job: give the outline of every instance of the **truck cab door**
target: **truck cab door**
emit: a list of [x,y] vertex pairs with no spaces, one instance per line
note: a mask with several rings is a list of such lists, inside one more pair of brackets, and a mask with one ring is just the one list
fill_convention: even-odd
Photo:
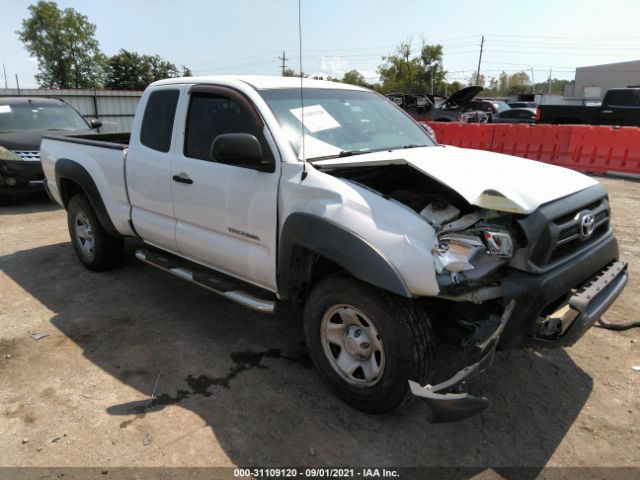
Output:
[[614,125],[627,126],[640,125],[640,90],[632,89],[617,89],[608,91],[603,100],[602,106],[599,112],[599,123],[602,125]]
[[[277,200],[280,166],[269,143],[269,135],[255,107],[242,93],[227,87],[195,85],[190,89],[188,107],[183,104],[185,121],[182,134],[183,148],[175,154],[171,172],[174,210],[176,221],[176,241],[180,254],[197,262],[270,290],[276,291],[275,265],[276,261]],[[260,143],[267,169],[243,165],[241,158],[237,163],[221,163],[210,155],[211,145],[217,136],[230,133],[247,133],[255,136]]]
[[[180,87],[172,85],[152,88],[142,99],[135,117],[126,164],[126,180],[131,210],[131,219],[136,232],[147,242],[167,250],[176,251],[175,228],[176,222],[174,216],[171,189],[171,165],[175,148],[175,115],[181,92]],[[144,108],[144,113],[139,109]]]

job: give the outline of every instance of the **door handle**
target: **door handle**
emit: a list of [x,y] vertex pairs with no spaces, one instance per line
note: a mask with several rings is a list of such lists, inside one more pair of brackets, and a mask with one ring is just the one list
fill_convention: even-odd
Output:
[[614,112],[611,110],[602,110],[601,113],[606,114],[610,114]]
[[186,174],[182,174],[178,175],[175,175],[172,177],[174,181],[181,183],[189,184],[193,184],[193,180],[189,178]]

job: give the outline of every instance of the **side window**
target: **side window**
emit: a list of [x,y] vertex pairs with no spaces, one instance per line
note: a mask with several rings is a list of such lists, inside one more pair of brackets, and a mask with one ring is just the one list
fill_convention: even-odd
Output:
[[162,90],[151,93],[146,105],[141,128],[140,136],[140,140],[142,144],[150,148],[163,152],[168,152],[170,148],[175,114],[179,95],[179,90]]
[[257,137],[261,144],[265,156],[269,155],[270,150],[263,138],[262,134],[255,125],[245,107],[234,100],[223,96],[196,93],[192,95],[187,120],[184,152],[186,156],[197,159],[210,160],[209,151],[212,142],[218,135],[230,133],[248,133]]
[[607,104],[611,106],[630,106],[635,104],[634,99],[634,92],[631,90],[616,90],[608,92],[606,95],[607,99]]

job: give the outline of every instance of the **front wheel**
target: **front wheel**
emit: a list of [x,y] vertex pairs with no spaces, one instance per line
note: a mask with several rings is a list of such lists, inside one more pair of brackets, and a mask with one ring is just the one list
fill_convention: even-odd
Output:
[[430,324],[425,311],[411,300],[394,295],[371,286],[346,275],[334,275],[321,280],[312,290],[305,305],[304,314],[304,326],[306,341],[311,358],[322,379],[340,398],[359,409],[372,413],[381,413],[396,408],[411,398],[408,380],[413,380],[421,384],[428,383],[433,376],[434,364],[434,350]]
[[71,198],[67,207],[68,228],[74,250],[82,263],[91,270],[100,271],[113,268],[121,262],[124,248],[124,242],[122,237],[116,237],[107,233],[100,223],[90,203],[84,195],[79,194]]

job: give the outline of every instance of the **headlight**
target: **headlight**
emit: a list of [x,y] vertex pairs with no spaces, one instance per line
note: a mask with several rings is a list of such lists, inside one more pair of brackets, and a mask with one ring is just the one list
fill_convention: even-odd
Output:
[[5,148],[0,146],[0,160],[19,161],[24,161],[18,155],[11,151]]
[[438,239],[438,246],[434,253],[436,268],[439,273],[446,271],[451,272],[461,272],[471,270],[479,263],[482,256],[489,256],[500,262],[504,259],[509,258],[513,255],[514,245],[509,233],[492,228],[486,228],[468,231],[464,233],[445,233],[440,235]]
[[439,272],[446,270],[452,272],[459,272],[474,269],[472,262],[486,250],[486,248],[481,240],[476,235],[456,234],[453,233],[440,236],[438,247],[435,253],[436,267]]

